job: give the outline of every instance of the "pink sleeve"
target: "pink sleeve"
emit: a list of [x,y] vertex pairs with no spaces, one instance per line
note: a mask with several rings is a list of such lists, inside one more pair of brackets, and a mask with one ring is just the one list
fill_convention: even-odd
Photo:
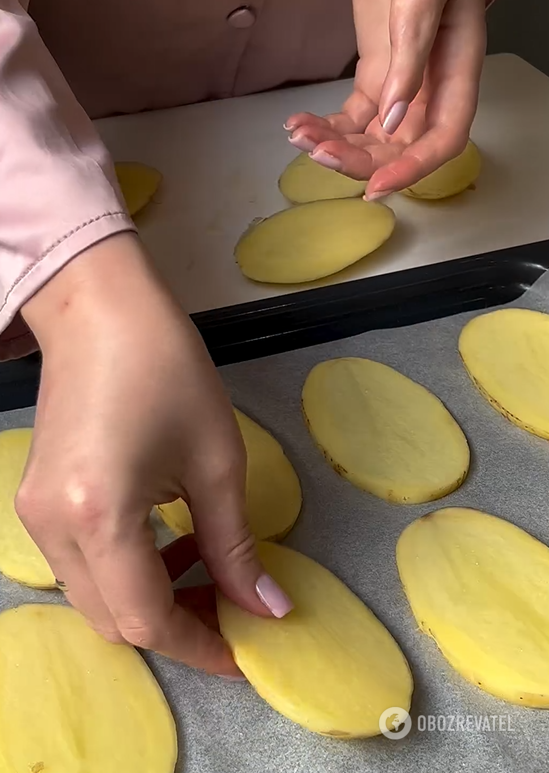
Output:
[[[136,229],[125,208],[110,158],[91,122],[79,105],[39,36],[36,26],[17,0],[0,0],[0,333],[6,331],[4,341],[11,339],[20,322],[17,312],[26,301],[73,257],[96,242],[117,232]],[[9,351],[0,357],[21,356],[8,345]]]

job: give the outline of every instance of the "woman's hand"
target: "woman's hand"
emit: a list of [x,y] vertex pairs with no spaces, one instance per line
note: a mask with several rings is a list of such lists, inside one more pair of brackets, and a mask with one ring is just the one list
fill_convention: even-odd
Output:
[[356,73],[354,90],[341,112],[322,118],[306,113],[290,116],[285,127],[291,132],[290,141],[299,149],[310,153],[318,163],[355,179],[368,181],[366,198],[375,199],[412,185],[461,152],[465,147],[477,108],[479,85],[486,45],[485,0],[354,0],[355,18],[360,59]]
[[107,239],[73,260],[24,306],[23,313],[43,352],[43,367],[32,448],[16,503],[18,514],[49,562],[56,577],[65,585],[68,600],[85,615],[91,625],[107,639],[153,650],[213,673],[236,676],[240,673],[221,637],[186,609],[175,604],[170,575],[156,547],[149,519],[152,506],[183,497],[191,508],[198,548],[211,576],[222,592],[253,614],[283,616],[292,604],[260,566],[245,516],[246,453],[229,399],[197,331],[153,274],[136,237],[124,234]]

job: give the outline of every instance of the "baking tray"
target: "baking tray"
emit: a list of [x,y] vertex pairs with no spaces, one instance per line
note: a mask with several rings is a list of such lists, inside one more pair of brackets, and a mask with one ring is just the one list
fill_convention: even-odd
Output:
[[[221,366],[220,374],[234,404],[269,430],[281,443],[301,480],[304,506],[297,522],[283,542],[323,564],[363,600],[395,637],[409,661],[414,677],[413,728],[400,742],[379,737],[361,741],[342,742],[310,733],[271,709],[247,683],[228,683],[152,653],[143,653],[163,689],[176,717],[181,753],[176,773],[344,773],[449,773],[547,773],[549,749],[549,712],[506,704],[468,683],[448,665],[432,640],[419,632],[400,584],[395,561],[395,544],[406,525],[432,510],[448,506],[475,507],[511,521],[549,545],[549,510],[547,500],[547,471],[549,467],[549,443],[518,428],[496,411],[471,383],[456,349],[461,327],[484,308],[505,303],[549,312],[549,274],[541,264],[530,260],[531,272],[520,270],[518,257],[513,288],[501,281],[505,263],[501,263],[484,286],[496,290],[470,298],[475,307],[445,316],[418,324],[398,325],[396,314],[387,315],[386,327],[307,346],[304,342],[315,326],[294,340],[302,345],[289,351]],[[336,356],[366,357],[385,363],[423,385],[440,398],[466,434],[471,450],[471,469],[461,488],[435,503],[401,506],[382,501],[344,481],[326,462],[306,428],[301,411],[301,389],[307,375],[317,363]],[[0,575],[0,611],[20,604],[52,600],[46,594],[16,585]],[[34,425],[34,407],[0,414],[0,429]],[[191,571],[181,582],[192,585],[196,579]],[[418,723],[434,718],[435,729]]]
[[[520,297],[549,267],[549,240],[445,262],[326,287],[305,290],[278,297],[195,314],[192,318],[201,333],[215,364],[221,366],[339,339],[371,330],[405,326],[510,302]],[[17,361],[0,364],[0,412],[35,405],[40,375],[40,358],[39,354]]]

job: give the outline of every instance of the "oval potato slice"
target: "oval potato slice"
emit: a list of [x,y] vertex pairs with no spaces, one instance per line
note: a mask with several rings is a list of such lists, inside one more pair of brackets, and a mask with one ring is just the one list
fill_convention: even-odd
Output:
[[143,660],[133,648],[109,643],[89,628],[78,612],[68,607],[46,604],[20,606],[0,614],[0,682],[2,689],[0,704],[0,766],[3,771],[17,773],[38,773],[80,771],[119,773],[123,771],[146,771],[150,773],[174,773],[178,750],[175,724],[167,703],[154,677]]
[[0,431],[0,572],[9,578],[27,586],[43,589],[52,589],[56,587],[54,575],[46,560],[26,530],[15,511],[14,500],[21,481],[32,441],[32,430],[24,428]]
[[264,618],[250,614],[222,596],[218,595],[218,613],[222,635],[228,643],[238,666],[261,697],[282,715],[314,732],[339,738],[367,737],[380,734],[380,717],[386,709],[397,707],[409,712],[413,687],[412,677],[407,661],[393,637],[368,608],[333,574],[311,559],[289,548],[273,543],[259,543],[259,556],[266,570],[292,599],[295,608],[282,619]]
[[471,186],[479,177],[481,170],[481,155],[476,145],[470,139],[465,150],[455,158],[449,161],[414,185],[402,190],[401,193],[413,198],[431,200],[444,199],[457,195]]
[[340,358],[321,363],[312,369],[305,382],[302,394],[303,411],[310,433],[334,469],[356,486],[382,499],[399,504],[415,504],[436,500],[450,493],[459,487],[468,473],[470,458],[469,446],[462,430],[441,401],[425,388],[384,364],[361,358]]
[[549,708],[549,548],[516,526],[500,518],[470,509],[450,508],[419,518],[405,529],[398,540],[396,554],[399,573],[414,616],[421,629],[433,638],[446,659],[464,678],[492,695],[512,703],[532,707]]
[[464,326],[459,339],[459,351],[468,374],[483,396],[503,415],[513,423],[532,434],[549,440],[549,315],[540,312],[521,309],[502,309],[476,317]]
[[359,197],[363,195],[367,183],[354,180],[335,171],[327,169],[311,159],[308,153],[301,153],[287,165],[279,180],[279,188],[283,196],[292,204],[300,204],[322,200]]
[[[302,505],[302,493],[299,479],[292,465],[278,441],[261,426],[237,409],[233,409],[245,444],[247,455],[247,498],[248,516],[251,529],[257,539],[282,539],[291,530],[299,515]],[[184,501],[180,499],[173,503],[157,506],[157,510],[167,526],[178,536],[194,532],[191,515],[189,509]]]
[[142,210],[151,200],[157,191],[162,181],[162,174],[154,168],[141,163],[133,162],[116,162],[115,169],[120,187],[126,203],[129,213],[132,217]]
[[362,199],[336,199],[303,204],[277,213],[250,227],[237,244],[234,255],[244,276],[258,282],[281,284],[305,283],[337,273],[378,249],[392,235],[395,225],[395,214],[387,206],[378,202],[367,202]]

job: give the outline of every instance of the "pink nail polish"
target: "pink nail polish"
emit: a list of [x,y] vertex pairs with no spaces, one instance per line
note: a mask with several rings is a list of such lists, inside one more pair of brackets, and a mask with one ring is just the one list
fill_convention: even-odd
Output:
[[276,618],[282,618],[293,609],[293,604],[289,598],[271,576],[264,574],[258,580],[256,584],[256,592],[261,601],[271,612]]
[[316,144],[313,141],[306,137],[296,137],[298,138],[289,137],[289,142],[295,147],[303,152],[311,153],[316,148]]
[[374,201],[383,198],[387,197],[394,192],[390,190],[386,190],[384,191],[377,191],[370,193],[372,194],[367,194],[363,197],[365,201]]
[[291,123],[285,123],[283,126],[284,130],[287,131],[293,131],[295,128],[295,124]]
[[409,107],[409,103],[404,101],[399,101],[394,104],[389,111],[382,125],[384,131],[390,135],[394,134],[402,122],[406,114]]
[[341,161],[335,157],[322,150],[312,152],[310,155],[311,158],[318,163],[323,166],[334,171],[341,171],[342,167]]
[[217,676],[231,682],[239,682],[246,681],[246,679],[243,675],[243,677],[234,676],[236,677],[220,674],[216,674],[216,676]]

